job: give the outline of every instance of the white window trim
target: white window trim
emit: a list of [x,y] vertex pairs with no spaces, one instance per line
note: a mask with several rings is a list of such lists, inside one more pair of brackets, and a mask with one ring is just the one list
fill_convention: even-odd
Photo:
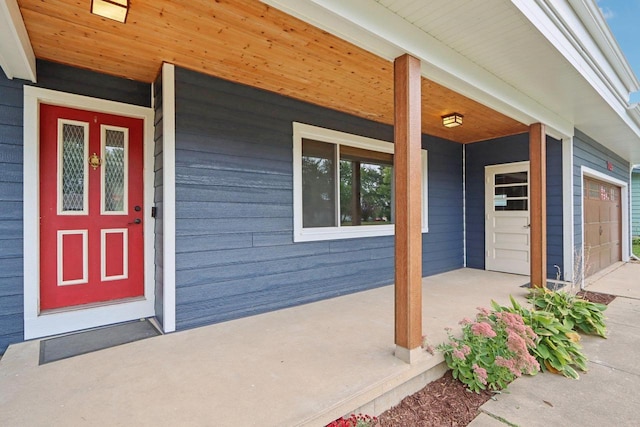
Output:
[[421,193],[422,209],[421,213],[422,217],[422,233],[428,233],[428,151],[423,149],[421,151],[421,167],[422,175],[421,173],[422,182]]
[[[395,235],[395,224],[348,227],[321,227],[303,228],[302,183],[302,139],[307,139],[355,147],[375,151],[394,154],[394,144],[389,142],[360,136],[310,125],[294,122],[293,127],[293,191],[294,213],[294,242],[300,242],[356,238]],[[422,225],[422,232],[428,232],[428,209],[427,150],[422,150]]]

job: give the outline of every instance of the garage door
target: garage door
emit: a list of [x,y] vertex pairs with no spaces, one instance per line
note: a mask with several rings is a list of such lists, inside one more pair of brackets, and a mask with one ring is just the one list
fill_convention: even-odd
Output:
[[587,257],[585,274],[588,276],[616,262],[621,260],[621,191],[620,187],[590,178],[584,178],[584,231],[585,253]]

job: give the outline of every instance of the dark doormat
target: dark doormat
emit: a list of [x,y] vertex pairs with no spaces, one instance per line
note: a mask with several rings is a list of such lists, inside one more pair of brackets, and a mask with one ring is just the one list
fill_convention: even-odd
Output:
[[40,365],[120,345],[160,335],[160,333],[147,318],[137,321],[132,321],[71,334],[40,341]]

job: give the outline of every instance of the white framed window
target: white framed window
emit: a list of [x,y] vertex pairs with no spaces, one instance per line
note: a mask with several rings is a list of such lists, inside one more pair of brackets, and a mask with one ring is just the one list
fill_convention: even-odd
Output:
[[[393,235],[395,228],[393,167],[394,145],[388,142],[294,122],[293,132],[294,218],[294,242]],[[427,151],[422,149],[422,216],[423,232],[427,232]]]

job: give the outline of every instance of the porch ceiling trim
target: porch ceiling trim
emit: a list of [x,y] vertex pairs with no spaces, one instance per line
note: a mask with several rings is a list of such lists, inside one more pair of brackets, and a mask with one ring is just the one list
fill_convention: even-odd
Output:
[[574,127],[572,122],[559,115],[425,32],[402,18],[374,0],[353,0],[346,2],[339,0],[262,0],[263,2],[310,23],[390,61],[406,52],[422,61],[422,75],[457,92],[527,125],[538,122],[546,123],[548,134],[559,139],[573,136]]
[[0,66],[3,70],[9,79],[18,78],[31,81],[36,83],[36,64],[35,57],[22,17],[19,7],[16,0],[5,0],[0,3]]

